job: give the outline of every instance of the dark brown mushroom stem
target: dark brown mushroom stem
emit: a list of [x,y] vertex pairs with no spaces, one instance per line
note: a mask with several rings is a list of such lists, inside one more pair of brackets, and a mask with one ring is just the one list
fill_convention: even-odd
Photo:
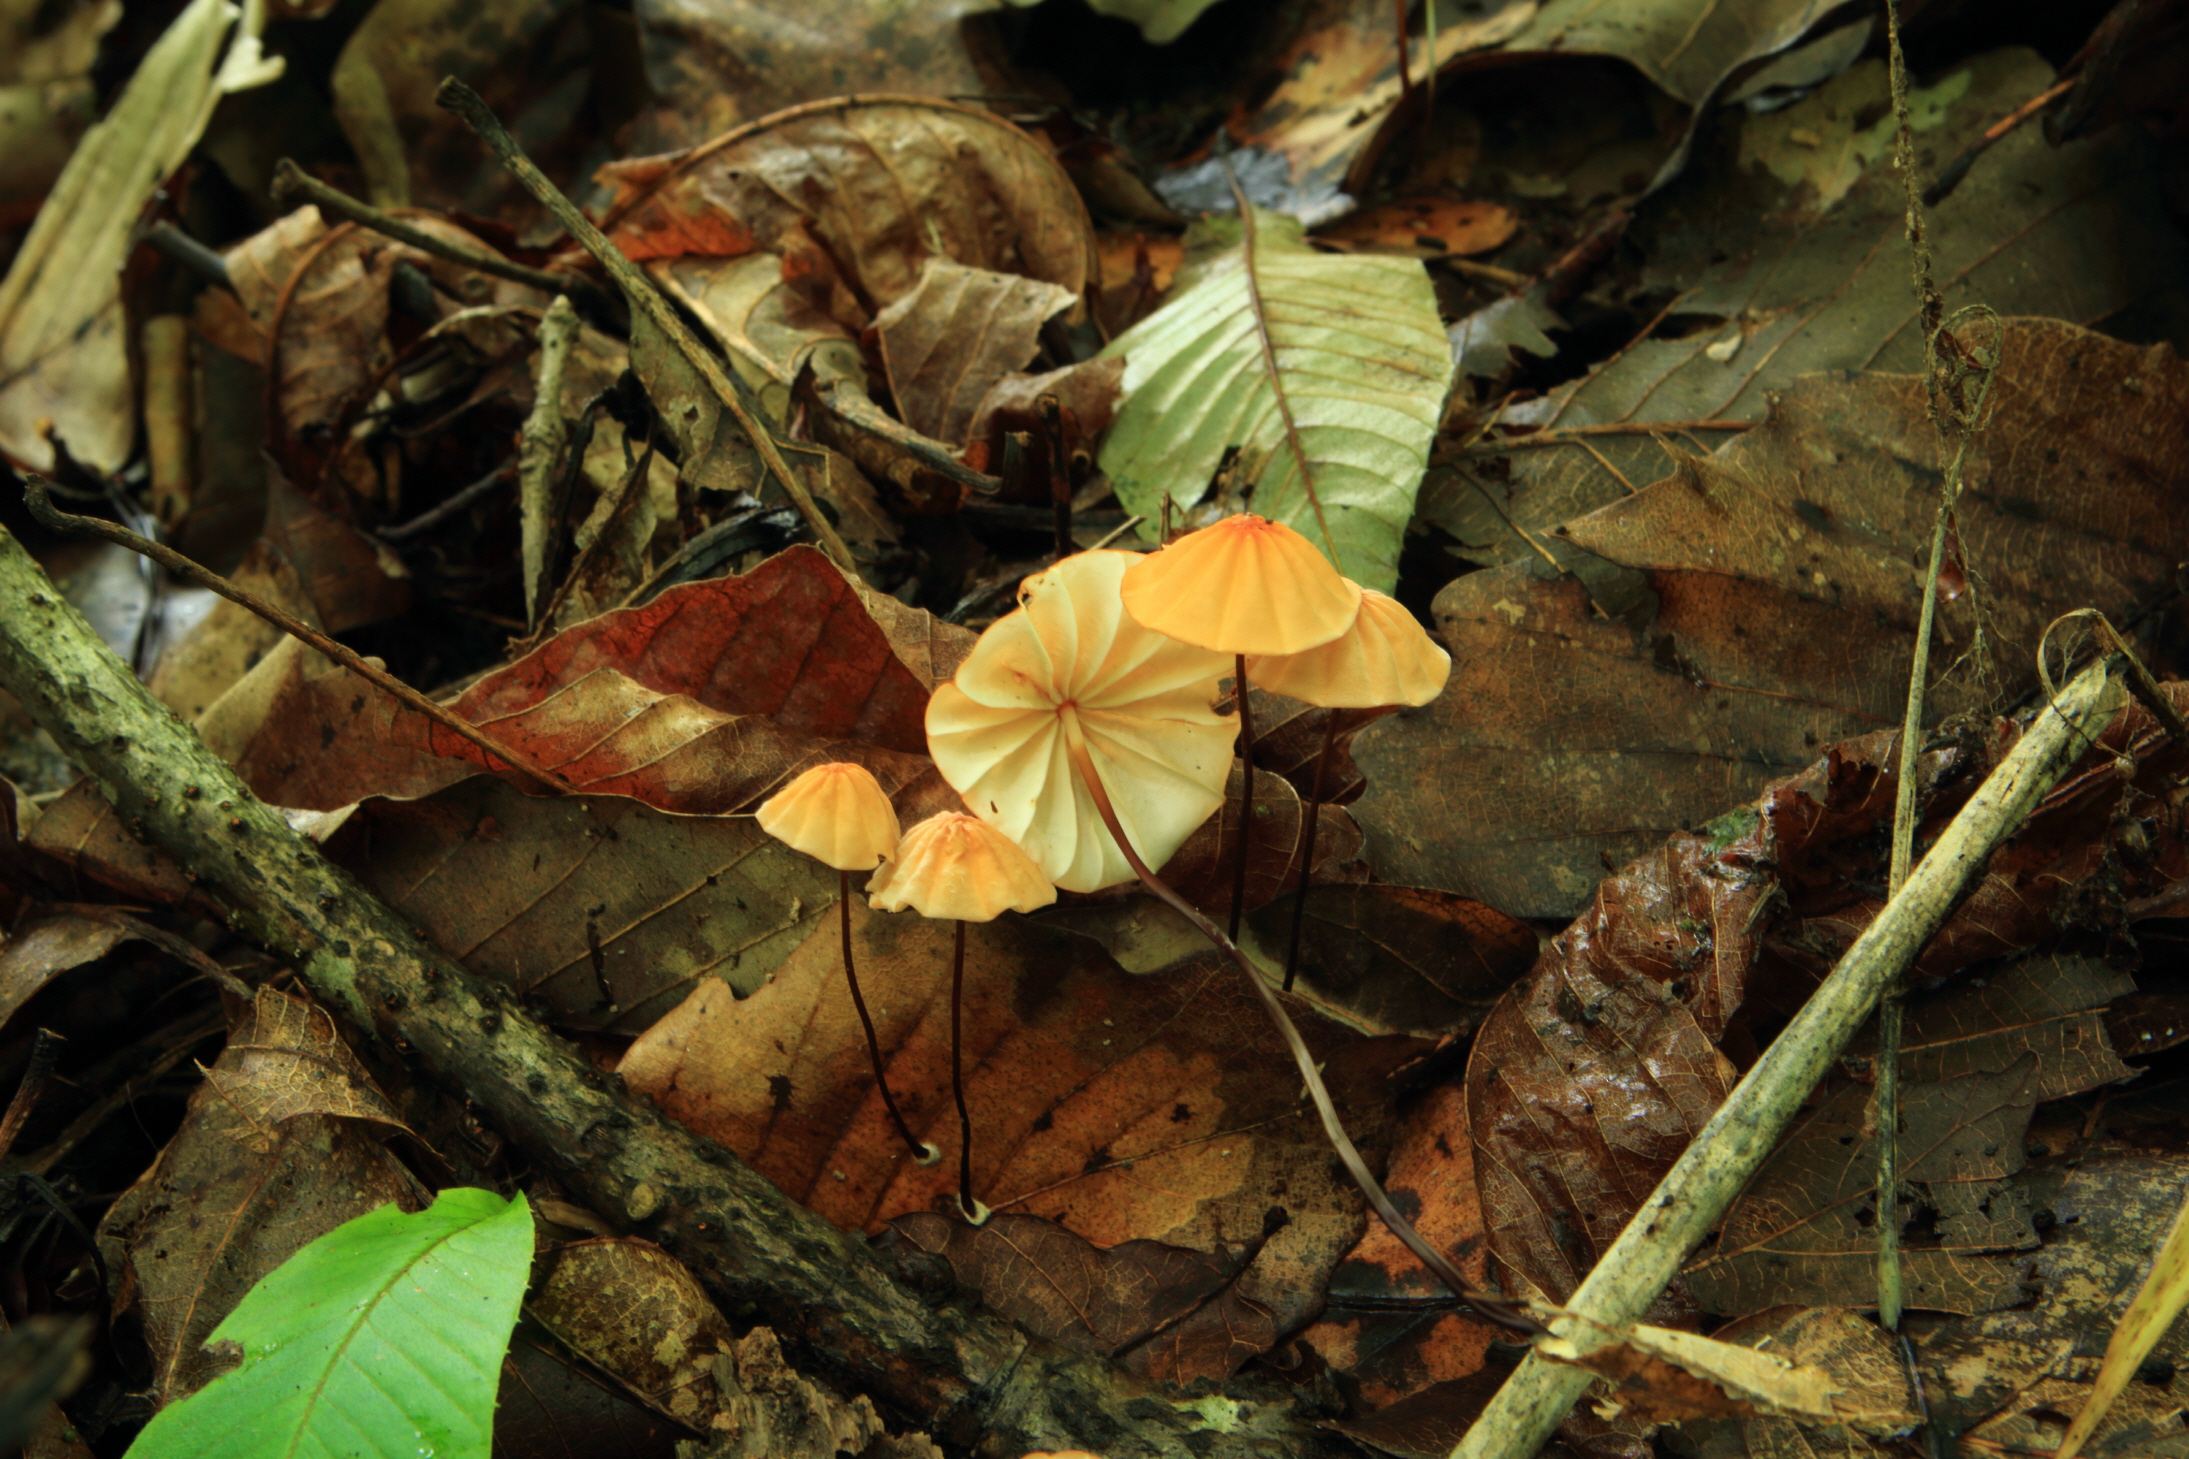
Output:
[[1330,708],[1326,713],[1325,730],[1313,777],[1312,790],[1306,806],[1301,844],[1301,863],[1291,925],[1282,987],[1285,992],[1292,992],[1301,944],[1305,903],[1313,865],[1315,840],[1327,761],[1333,747],[1338,711]]
[[875,1027],[855,973],[851,919],[851,899],[850,872],[840,868],[840,922],[844,968],[852,1000],[862,1023],[881,1098],[895,1127],[917,1162],[922,1165],[932,1165],[941,1159],[940,1148],[916,1138],[901,1112],[889,1087]]
[[1254,737],[1249,695],[1246,654],[1235,655],[1235,690],[1240,722],[1240,750],[1244,770],[1239,810],[1238,842],[1235,857],[1232,894],[1228,923],[1228,936],[1235,941],[1240,933],[1244,907],[1253,818],[1254,760]]
[[951,1047],[953,1094],[961,1126],[961,1149],[959,1196],[961,1211],[972,1225],[983,1225],[990,1215],[989,1209],[974,1197],[971,1173],[972,1123],[964,1093],[962,1074],[962,991],[966,933],[964,920],[955,919],[951,1015]]
[[1126,835],[1087,748],[1075,716],[1063,716],[1068,753],[1107,828],[1144,887],[1189,920],[1238,968],[1256,993],[1292,1053],[1331,1145],[1369,1203],[1389,1228],[1442,1283],[1486,1320],[1533,1337],[1549,1331],[1546,1327],[1499,1296],[1470,1286],[1447,1258],[1398,1211],[1344,1129],[1312,1053],[1275,994],[1229,937],[1148,868]]

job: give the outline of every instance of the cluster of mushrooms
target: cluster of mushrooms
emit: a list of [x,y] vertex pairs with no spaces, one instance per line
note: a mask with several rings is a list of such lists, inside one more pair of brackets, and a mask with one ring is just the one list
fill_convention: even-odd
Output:
[[[951,1069],[961,1132],[959,1201],[964,1218],[979,1225],[989,1211],[974,1195],[970,1124],[960,1079],[958,994],[963,975],[964,923],[1051,904],[1058,889],[1087,893],[1136,880],[1186,917],[1245,975],[1288,1044],[1332,1145],[1380,1217],[1454,1293],[1492,1308],[1394,1207],[1343,1129],[1314,1060],[1274,991],[1234,944],[1243,905],[1254,778],[1249,683],[1330,710],[1425,704],[1444,688],[1450,659],[1395,600],[1349,581],[1299,532],[1253,515],[1235,515],[1149,554],[1104,550],[1080,553],[1023,582],[1018,608],[985,631],[951,683],[937,688],[925,715],[930,755],[970,811],[936,814],[900,837],[894,809],[871,774],[854,764],[824,764],[801,775],[759,810],[766,831],[840,871],[845,974],[866,1031],[882,1098],[910,1153],[924,1164],[940,1157],[908,1127],[891,1093],[851,960],[850,872],[875,871],[867,887],[872,907],[956,922]],[[1245,761],[1228,935],[1155,873],[1222,802],[1236,743]],[[1296,958],[1323,775],[1337,718],[1331,715],[1308,804],[1291,948]],[[1237,713],[1218,712],[1227,673]]]

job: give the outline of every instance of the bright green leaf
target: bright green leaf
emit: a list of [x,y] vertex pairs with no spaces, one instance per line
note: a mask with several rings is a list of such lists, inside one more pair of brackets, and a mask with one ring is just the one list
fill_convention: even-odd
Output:
[[[1088,0],[1089,7],[1098,14],[1130,22],[1140,27],[1146,40],[1152,44],[1167,44],[1183,33],[1216,0]],[[1036,4],[1040,0],[1009,0],[1014,5],[1023,8]]]
[[[1235,243],[1182,275],[1168,304],[1117,339],[1103,353],[1124,356],[1123,402],[1101,454],[1101,465],[1128,509],[1155,518],[1164,493],[1183,507],[1199,501],[1228,449],[1238,446],[1240,479],[1254,483],[1250,509],[1292,526],[1334,557],[1347,576],[1387,592],[1395,584],[1399,552],[1452,376],[1451,355],[1428,274],[1417,260],[1382,256],[1321,254],[1308,247],[1297,221],[1256,211],[1252,267],[1283,398],[1268,368],[1244,243]],[[1299,457],[1304,454],[1322,522],[1302,485]],[[1205,225],[1239,237],[1236,219]],[[1286,406],[1297,429],[1298,452],[1287,438]]]
[[240,1366],[156,1415],[129,1451],[130,1459],[262,1459],[268,1456],[368,1456],[372,1459],[488,1459],[500,1367],[528,1277],[533,1248],[531,1211],[522,1196],[505,1202],[486,1190],[444,1190],[427,1211],[407,1215],[391,1204],[348,1222],[305,1247],[255,1286],[211,1335],[242,1346]]

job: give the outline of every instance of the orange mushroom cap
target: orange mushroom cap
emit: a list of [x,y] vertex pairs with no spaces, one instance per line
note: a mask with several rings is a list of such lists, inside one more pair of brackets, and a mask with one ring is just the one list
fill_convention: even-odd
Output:
[[766,833],[833,868],[846,871],[869,871],[894,852],[902,832],[892,804],[874,776],[861,765],[840,762],[821,764],[801,774],[759,807],[756,819]]
[[1212,708],[1231,660],[1145,629],[1124,613],[1118,584],[1138,557],[1123,551],[1093,551],[1075,555],[1024,581],[1018,610],[989,627],[959,670],[930,700],[926,721],[930,754],[973,812],[1023,847],[1050,880],[1066,890],[1091,891],[1133,880],[1135,874],[1112,839],[1070,758],[1071,743],[1084,745],[1135,848],[1151,867],[1160,868],[1221,802],[1237,734],[1237,720]]
[[1375,708],[1393,705],[1419,706],[1432,700],[1443,690],[1450,672],[1450,655],[1430,638],[1410,612],[1389,596],[1363,588],[1360,612],[1352,628],[1327,644],[1297,654],[1252,658],[1248,667],[1250,682],[1264,689],[1326,708]]
[[1006,910],[1026,912],[1054,903],[1057,889],[1017,844],[978,817],[962,812],[941,812],[918,823],[899,843],[895,855],[878,870],[867,886],[871,907],[885,912],[910,908],[929,918],[989,922]]
[[1362,589],[1341,575],[1305,537],[1286,525],[1244,513],[1224,519],[1141,558],[1125,575],[1122,591],[1126,610],[1138,623],[1180,641],[1225,654],[1275,655],[1299,653],[1335,639],[1349,628],[1359,610]]

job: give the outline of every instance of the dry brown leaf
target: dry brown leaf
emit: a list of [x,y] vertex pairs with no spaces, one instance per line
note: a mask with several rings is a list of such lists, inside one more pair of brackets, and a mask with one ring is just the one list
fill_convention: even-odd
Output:
[[[1960,1453],[1971,1459],[1990,1459],[1995,1456],[2056,1453],[2070,1421],[2079,1415],[2090,1394],[2091,1384],[2047,1377],[2015,1396],[2005,1407],[1962,1435]],[[2185,1426],[2183,1402],[2165,1386],[2138,1382],[2123,1391],[2080,1453],[2095,1459],[2174,1459],[2189,1452],[2189,1426]]]
[[1601,1401],[1634,1422],[1665,1423],[1716,1417],[1787,1420],[1828,1427],[1851,1423],[1884,1435],[1906,1427],[1916,1419],[1913,1396],[1891,1339],[1851,1311],[1831,1309],[1801,1312],[1788,1319],[1737,1325],[1714,1337],[1646,1325],[1592,1331],[1586,1351],[1569,1337],[1538,1338],[1534,1349],[1552,1361],[1580,1365],[1610,1381]]
[[737,1336],[691,1271],[659,1248],[636,1238],[574,1242],[557,1250],[525,1309],[571,1349],[610,1374],[655,1409],[693,1428],[706,1429],[719,1401],[711,1373],[718,1354],[734,1346]]
[[1393,200],[1349,215],[1342,221],[1317,233],[1318,239],[1363,251],[1399,253],[1424,259],[1485,253],[1503,246],[1519,228],[1519,218],[1510,208],[1498,203],[1433,196]]
[[606,229],[634,260],[775,252],[839,323],[856,328],[913,290],[928,257],[1053,283],[1079,296],[1098,274],[1091,223],[1073,185],[1051,156],[1011,123],[970,106],[913,97],[864,96],[809,103],[761,119],[681,154],[613,163],[599,175],[615,191]]
[[[1450,1304],[1448,1291],[1381,1222],[1371,1222],[1358,1244],[1331,1275],[1324,1314],[1297,1339],[1358,1384],[1364,1399],[1380,1408],[1478,1372],[1499,1329]],[[1454,1262],[1463,1277],[1479,1285],[1485,1280],[1489,1255],[1461,1084],[1451,1083],[1428,1090],[1404,1116],[1383,1181],[1395,1204],[1413,1219],[1419,1232]]]
[[408,1132],[408,1128],[376,1086],[328,1012],[309,1001],[263,986],[256,993],[251,1019],[235,1028],[217,1066],[204,1070],[208,1085],[224,1099],[245,1124],[235,1137],[258,1154],[271,1154],[279,1141],[284,1123],[308,1116],[329,1116],[380,1123]]
[[[1452,684],[1438,701],[1363,730],[1352,748],[1370,787],[1354,808],[1381,877],[1456,890],[1522,916],[1571,916],[1607,866],[1750,797],[1764,780],[1806,764],[1821,745],[1899,721],[1935,498],[1937,442],[1918,379],[1870,375],[1807,378],[1780,398],[1769,421],[1707,459],[1683,459],[1673,475],[1571,524],[1563,559],[1577,576],[1546,576],[1539,561],[1477,572],[1449,584],[1436,600],[1437,625],[1455,659]],[[2189,369],[2164,348],[2144,351],[2056,321],[2011,323],[1989,428],[1978,437],[1958,520],[1961,542],[1987,579],[1979,594],[1941,603],[1934,662],[1945,666],[1970,645],[1980,598],[1998,679],[1982,683],[1966,665],[1932,689],[1933,715],[1975,709],[2033,688],[2036,638],[2053,615],[2086,605],[2120,616],[2169,587],[2174,562],[2189,556]]]
[[1007,375],[1025,368],[1037,352],[1042,324],[1078,302],[1078,293],[1054,283],[962,265],[948,258],[926,258],[914,288],[879,312],[873,320],[889,385],[901,418],[917,432],[953,446],[967,440],[974,417],[992,388]]
[[[231,1364],[227,1358],[203,1351],[205,1339],[251,1286],[311,1241],[351,1219],[394,1201],[411,1211],[423,1205],[410,1178],[386,1151],[375,1126],[312,1113],[281,1123],[268,1147],[257,1128],[209,1083],[194,1092],[181,1129],[146,1174],[109,1209],[98,1230],[103,1252],[120,1281],[116,1304],[138,1308],[155,1361],[154,1386],[164,1402],[199,1389]],[[225,1053],[215,1069],[232,1070],[244,1055]]]
[[[1919,1187],[1918,1204],[1936,1209],[1931,1231],[1904,1237],[1901,1259],[1909,1307],[1969,1313],[2016,1305],[2025,1297],[2018,1259],[1983,1254],[2035,1246],[2029,1210],[2003,1182],[2023,1166],[2030,1115],[2036,1104],[2132,1077],[2106,1040],[2101,1015],[2106,1002],[2134,986],[2128,976],[2094,959],[2055,954],[2028,958],[1909,1006],[1903,1045],[1899,1165],[1905,1179]],[[1781,1303],[1858,1306],[1875,1297],[1877,1256],[1873,1085],[1833,1075],[1727,1214],[1716,1247],[1686,1273],[1691,1288],[1708,1311],[1737,1312]],[[1849,1052],[1852,1061],[1875,1049],[1867,1037]]]
[[1278,1336],[1269,1310],[1243,1291],[1240,1279],[1249,1252],[1225,1259],[1155,1241],[1133,1240],[1103,1249],[1050,1220],[1012,1213],[997,1214],[979,1228],[934,1212],[913,1212],[889,1223],[898,1237],[948,1263],[957,1284],[978,1294],[982,1302],[1035,1334],[1075,1350],[1116,1358],[1130,1371],[1171,1384],[1230,1377],[1246,1362],[1272,1348]]
[[[256,613],[226,599],[219,600],[189,634],[166,649],[146,684],[153,694],[185,719],[193,721],[288,637],[285,632]],[[231,581],[310,624],[318,611],[306,593],[294,567],[262,537],[251,545],[241,565],[228,576]]]
[[645,1028],[703,983],[731,998],[757,988],[832,907],[839,883],[835,873],[767,836],[750,819],[676,816],[618,796],[531,799],[494,776],[477,776],[417,801],[366,800],[327,842],[326,851],[445,952],[479,974],[542,1001],[565,1027],[631,1033]]
[[0,1025],[13,1016],[29,999],[59,975],[101,958],[136,934],[118,922],[64,910],[56,910],[26,917],[0,935]]
[[[1353,884],[1311,886],[1302,926],[1295,992],[1337,1018],[1367,1032],[1412,1034],[1427,1037],[1463,1033],[1478,1025],[1498,998],[1536,963],[1540,939],[1534,929],[1488,906],[1433,889]],[[1258,961],[1282,969],[1290,939],[1296,898],[1288,892],[1249,916],[1245,934]],[[1322,823],[1345,812],[1326,806]]]

